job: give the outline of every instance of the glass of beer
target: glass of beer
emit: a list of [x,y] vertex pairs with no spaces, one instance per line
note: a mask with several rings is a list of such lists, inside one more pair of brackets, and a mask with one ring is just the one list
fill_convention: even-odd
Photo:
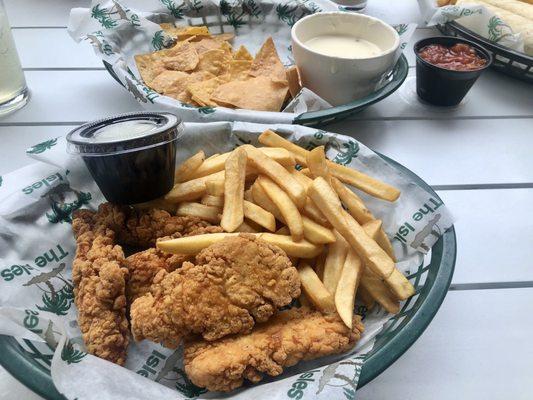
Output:
[[26,104],[28,100],[29,94],[24,76],[7,17],[6,11],[2,0],[0,0],[0,116],[4,115],[20,108]]

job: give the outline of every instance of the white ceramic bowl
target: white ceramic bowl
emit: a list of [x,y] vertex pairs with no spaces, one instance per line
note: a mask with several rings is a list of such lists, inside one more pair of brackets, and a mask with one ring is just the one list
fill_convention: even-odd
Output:
[[[356,13],[342,12],[326,12],[309,15],[298,21],[293,27],[291,33],[293,55],[300,72],[303,86],[308,88],[335,106],[344,104],[362,97],[374,91],[382,76],[393,68],[396,54],[400,43],[399,35],[391,26],[376,18]],[[310,39],[318,36],[331,34],[350,35],[372,42],[381,49],[381,53],[377,56],[366,58],[346,58],[323,55],[306,47],[304,43]]]

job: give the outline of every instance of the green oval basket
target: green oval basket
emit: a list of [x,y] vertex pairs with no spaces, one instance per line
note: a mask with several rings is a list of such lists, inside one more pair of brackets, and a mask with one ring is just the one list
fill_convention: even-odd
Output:
[[[432,248],[429,264],[422,264],[415,273],[409,276],[415,287],[418,294],[406,301],[398,315],[392,317],[383,330],[377,337],[373,349],[366,357],[358,385],[358,389],[363,387],[387,368],[407,350],[425,330],[437,312],[448,290],[453,274],[456,257],[456,237],[454,227],[444,233]],[[30,389],[49,400],[67,400],[56,390],[50,375],[51,353],[43,354],[29,341],[24,341],[30,350],[22,347],[13,337],[0,335],[0,364],[16,378]],[[440,199],[427,183],[412,172],[398,163],[382,155],[385,160],[434,196]]]
[[[392,94],[400,87],[407,77],[409,69],[408,63],[406,57],[402,54],[395,65],[393,69],[384,79],[385,82],[381,88],[364,97],[343,105],[333,107],[323,110],[303,113],[298,115],[294,118],[293,123],[308,126],[318,126],[342,120],[352,115],[362,111],[368,107],[384,99]],[[121,86],[125,87],[113,70],[112,66],[108,62],[103,61],[104,66],[108,72]]]

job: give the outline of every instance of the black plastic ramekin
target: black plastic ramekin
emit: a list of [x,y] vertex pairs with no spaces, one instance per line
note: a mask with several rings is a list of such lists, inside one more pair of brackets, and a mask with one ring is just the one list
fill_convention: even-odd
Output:
[[[482,72],[488,68],[492,63],[492,55],[485,49],[476,43],[465,39],[453,37],[433,37],[420,40],[414,44],[414,50],[416,57],[416,86],[418,96],[424,101],[434,105],[443,106],[454,106],[460,103]],[[487,61],[485,65],[479,69],[468,71],[460,71],[448,69],[436,66],[421,58],[419,52],[423,47],[434,44],[439,44],[448,47],[458,43],[463,43],[468,45],[475,49],[477,55],[483,58]]]
[[67,136],[68,152],[82,157],[93,178],[108,201],[119,204],[134,204],[153,200],[166,194],[174,186],[174,174],[177,144],[177,140],[183,131],[183,124],[179,118],[169,113],[145,112],[137,112],[124,114],[87,123],[71,131]]

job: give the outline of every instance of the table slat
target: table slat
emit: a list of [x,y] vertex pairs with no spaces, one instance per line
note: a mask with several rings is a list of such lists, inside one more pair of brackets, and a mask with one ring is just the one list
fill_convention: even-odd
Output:
[[396,121],[346,121],[324,128],[331,131],[351,135],[369,147],[396,160],[422,176],[429,184],[436,185],[498,184],[505,183],[533,183],[533,159],[532,155],[533,139],[531,132],[533,123],[532,119],[464,120],[453,120]]
[[469,285],[474,287],[489,283],[505,283],[518,282],[530,284],[533,280],[533,222],[531,216],[531,206],[533,202],[533,189],[519,189],[503,190],[477,190],[443,191],[438,192],[456,219],[457,249],[457,258],[455,271],[452,284]]
[[533,388],[531,373],[533,369],[533,346],[529,345],[533,320],[531,305],[533,301],[533,289],[502,289],[449,292],[441,308],[427,330],[409,350],[391,367],[357,393],[357,400],[394,399],[425,400],[473,399],[496,400],[504,399],[523,400],[530,399]]
[[[62,69],[75,68],[103,68],[101,61],[95,54],[91,45],[87,42],[76,43],[70,36],[65,28],[50,29],[42,28],[22,28],[20,29],[13,29],[13,34],[17,47],[23,68],[29,69],[64,68]],[[424,38],[438,35],[440,33],[435,29],[417,29],[414,33],[404,53],[411,67],[415,66],[415,57],[412,48],[413,44],[417,41]]]
[[80,7],[90,7],[91,0],[48,0],[44,1],[40,0],[4,0],[11,27],[55,27],[60,26],[64,27],[67,25],[69,13],[71,8]]
[[[106,71],[26,71],[26,76],[30,89],[33,89],[34,97],[25,108],[3,119],[0,124],[15,123],[47,123],[71,121],[82,121],[119,112],[136,110],[140,107],[130,95],[116,83]],[[447,119],[466,118],[529,117],[533,116],[533,98],[530,86],[491,71],[488,71],[474,87],[465,104],[454,111],[444,111],[440,109],[428,110],[417,103],[411,104],[402,100],[397,92],[381,102],[376,104],[354,117],[361,120],[386,119]]]

